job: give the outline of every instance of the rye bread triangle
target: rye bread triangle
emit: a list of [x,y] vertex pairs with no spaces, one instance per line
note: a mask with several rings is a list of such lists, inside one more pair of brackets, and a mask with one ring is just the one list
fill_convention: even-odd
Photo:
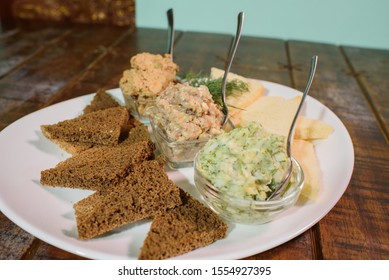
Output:
[[[119,144],[131,144],[140,141],[146,140],[150,140],[150,136],[146,126],[145,126],[134,117],[129,114],[129,118],[127,123],[123,126],[119,140]],[[121,106],[117,100],[111,95],[100,88],[94,96],[90,103],[84,108],[83,113],[86,114],[93,112],[110,108],[117,107]],[[74,141],[64,141],[60,139],[55,139],[51,138],[51,136],[46,130],[42,130],[43,135],[53,142],[63,150],[72,155],[75,155],[88,149],[95,147],[100,147],[105,145],[93,143]]]
[[131,145],[119,145],[112,147],[108,147],[92,148],[71,157],[57,164],[54,168],[47,169],[41,171],[40,183],[45,186],[87,189],[92,190],[97,190],[111,186],[115,186],[127,176],[131,172],[134,167],[147,160],[154,158],[154,154],[155,146],[153,142],[149,141],[141,141]]
[[108,232],[118,227],[155,216],[181,203],[179,187],[172,181],[168,177],[160,163],[154,160],[143,162],[135,167],[125,180],[114,186],[102,189],[79,201],[74,205],[78,234],[78,239],[89,239]]
[[100,110],[116,107],[121,106],[116,99],[104,90],[103,89],[99,89],[94,96],[90,103],[84,108],[83,112],[84,114],[94,112]]
[[110,146],[118,144],[122,129],[127,124],[129,117],[128,110],[124,107],[114,107],[109,109],[100,110],[79,116],[72,119],[61,121],[55,124],[41,126],[42,133],[49,139],[58,140],[68,142],[74,142],[91,143],[101,145]]
[[[140,141],[144,141],[151,140],[151,137],[147,127],[141,123],[140,123],[134,118],[130,118],[128,122],[122,129],[121,136],[120,134],[118,145],[130,145]],[[43,133],[44,135],[63,150],[72,155],[76,155],[91,148],[103,147],[106,145],[96,144],[94,143],[63,141],[56,139],[51,139],[44,131]]]
[[225,238],[227,231],[227,224],[215,213],[198,200],[181,190],[181,198],[182,204],[166,211],[154,217],[149,231],[141,249],[138,259],[145,259],[156,260],[174,257],[211,244],[217,240]]

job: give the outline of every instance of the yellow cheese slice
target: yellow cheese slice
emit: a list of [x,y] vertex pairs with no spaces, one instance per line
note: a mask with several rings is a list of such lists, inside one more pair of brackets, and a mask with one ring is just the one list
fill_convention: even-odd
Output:
[[246,126],[249,122],[254,121],[261,123],[264,128],[268,131],[272,133],[287,136],[292,120],[295,114],[301,99],[299,96],[291,99],[286,99],[282,97],[274,96],[264,96],[259,98],[245,109],[240,115],[239,121],[236,121],[235,125],[240,126]]
[[[285,136],[287,136],[290,128],[291,123],[297,110],[301,97],[299,96],[289,99],[277,96],[262,96],[242,111],[239,116],[234,118],[234,122],[236,126],[246,126],[251,121],[255,121],[261,123],[264,128],[269,132]],[[333,131],[333,127],[321,120],[313,119],[300,115],[296,124],[294,135],[295,139],[309,140],[326,139]]]
[[294,139],[292,145],[292,156],[299,162],[302,167],[304,173],[305,181],[301,194],[299,198],[299,203],[304,203],[308,201],[316,201],[318,193],[321,188],[322,182],[322,176],[319,164],[314,145],[311,141],[302,140]]
[[[230,72],[227,77],[227,82],[235,79],[243,82],[248,84],[249,91],[245,92],[234,92],[226,98],[226,102],[229,108],[230,119],[235,119],[242,111],[244,109],[260,97],[265,91],[263,84],[261,82],[248,79],[242,76]],[[224,70],[219,69],[212,66],[210,75],[211,79],[216,79],[224,77]]]
[[333,127],[321,120],[313,119],[304,116],[300,116],[297,121],[296,126],[294,137],[294,138],[299,139],[313,140],[318,139],[326,139],[333,131]]

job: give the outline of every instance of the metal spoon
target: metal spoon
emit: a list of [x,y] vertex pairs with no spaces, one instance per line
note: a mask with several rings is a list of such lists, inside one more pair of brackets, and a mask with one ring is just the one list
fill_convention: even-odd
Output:
[[[228,107],[226,103],[226,89],[227,77],[231,67],[239,42],[242,30],[244,19],[244,14],[245,13],[241,12],[238,15],[238,21],[236,35],[234,39],[232,47],[230,51],[227,65],[224,74],[222,82],[222,108],[224,115],[224,117],[222,121],[222,126],[224,126],[229,118],[229,112]],[[230,120],[230,123],[233,128],[235,127]]]
[[290,127],[287,139],[287,145],[286,149],[289,162],[289,166],[288,171],[282,182],[276,187],[274,191],[266,200],[270,200],[275,198],[281,195],[288,184],[290,180],[292,172],[291,147],[291,143],[293,138],[295,126],[302,107],[305,99],[308,94],[310,88],[315,74],[317,64],[318,56],[312,56],[310,71],[308,80],[297,110]]
[[168,42],[167,53],[170,54],[172,61],[173,59],[173,55],[174,37],[174,18],[173,9],[169,9],[168,11],[167,9],[168,27],[169,25],[168,32]]

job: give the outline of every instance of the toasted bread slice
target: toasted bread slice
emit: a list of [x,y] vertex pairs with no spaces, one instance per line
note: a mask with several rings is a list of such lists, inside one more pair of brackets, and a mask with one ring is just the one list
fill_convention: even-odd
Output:
[[58,186],[62,187],[95,190],[118,184],[121,180],[127,176],[134,166],[154,157],[155,145],[150,141],[143,141],[132,145],[119,145],[112,147],[91,148],[77,155],[71,157],[59,163],[53,168],[41,171],[40,183],[45,186]]
[[[43,127],[42,132],[44,136],[53,142],[63,150],[72,155],[75,155],[90,148],[95,147],[100,147],[105,145],[103,145],[91,142],[70,141],[66,141],[60,138],[52,138],[52,135],[46,127]],[[121,106],[117,100],[112,96],[104,90],[100,89],[94,96],[90,103],[84,108],[83,113],[86,114],[98,111]],[[136,120],[133,116],[129,115],[129,119],[126,125],[122,127],[121,135],[119,141],[120,142],[128,136],[129,130],[138,125],[140,125],[140,122]]]
[[[134,118],[135,117],[130,116],[128,123],[123,127],[118,143],[118,145],[128,145],[133,144],[140,141],[151,140],[151,137],[147,127]],[[105,145],[75,141],[62,141],[58,139],[51,139],[49,134],[47,134],[45,130],[42,130],[43,134],[49,139],[63,150],[72,155],[76,155],[91,148],[104,147]]]
[[73,142],[92,143],[94,144],[110,146],[118,144],[119,138],[123,127],[127,124],[129,117],[129,113],[125,107],[115,107],[97,111],[79,116],[75,118],[59,122],[55,124],[41,126],[41,130],[46,137],[50,139],[62,142]]
[[217,240],[225,238],[227,230],[227,224],[210,209],[188,194],[181,191],[182,204],[166,211],[154,217],[151,227],[141,249],[138,259],[150,259],[157,260],[164,259],[180,255],[199,248],[209,245]]
[[84,114],[97,111],[119,106],[121,106],[117,100],[103,89],[99,89],[94,96],[90,103],[84,108],[83,112]]
[[153,160],[143,162],[135,167],[125,180],[116,185],[97,192],[76,203],[74,206],[79,239],[89,239],[110,231],[117,227],[155,216],[160,214],[170,208],[175,207],[181,203],[180,194],[180,189],[169,179],[162,166],[157,162]]
[[151,141],[151,136],[147,126],[143,125],[144,124],[139,124],[130,129],[130,130],[122,135],[120,141],[119,140],[119,145],[129,145],[142,141]]

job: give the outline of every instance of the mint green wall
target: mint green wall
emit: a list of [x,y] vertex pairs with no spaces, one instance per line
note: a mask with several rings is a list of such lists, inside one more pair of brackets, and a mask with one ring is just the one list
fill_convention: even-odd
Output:
[[245,21],[243,29],[243,35],[295,40],[301,40],[351,46],[384,49],[389,49],[389,0],[258,0],[136,0],[136,23],[138,27],[167,28],[166,10],[173,7],[175,20],[175,29],[185,31],[199,31],[235,34],[237,15],[242,10],[245,14]]

